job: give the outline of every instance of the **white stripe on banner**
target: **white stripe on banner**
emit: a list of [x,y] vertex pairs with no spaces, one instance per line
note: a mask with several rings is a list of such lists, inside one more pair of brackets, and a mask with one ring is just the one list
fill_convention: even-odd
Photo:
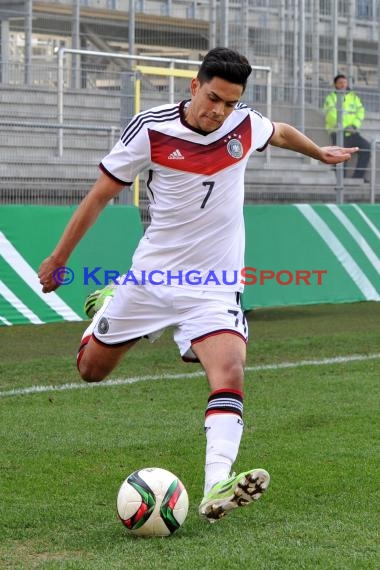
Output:
[[297,204],[295,205],[318,233],[354,282],[362,293],[366,300],[379,301],[380,296],[372,284],[352,257],[321,217],[314,211],[310,205],[306,204]]
[[0,316],[0,320],[4,325],[9,326],[13,326],[11,325],[13,324],[4,317]]
[[10,289],[0,280],[0,294],[20,313],[29,320],[32,324],[43,324],[43,323],[34,312],[30,310]]
[[[82,389],[95,389],[118,386],[128,385],[144,381],[150,381],[171,380],[196,378],[205,376],[203,370],[191,373],[165,374],[140,376],[125,378],[119,378],[106,380],[100,383],[88,383],[84,382],[76,383],[68,383],[60,385],[36,385],[28,387],[11,389],[6,391],[0,391],[0,398],[3,397],[51,392],[61,392]],[[282,362],[276,364],[260,365],[248,367],[245,368],[245,372],[272,371],[270,370],[294,369],[307,366],[316,366],[342,364],[380,359],[380,353],[362,355],[358,354],[334,357],[317,360],[304,360],[292,362]]]
[[0,233],[0,253],[6,261],[18,274],[24,281],[38,296],[38,297],[65,320],[70,321],[82,321],[81,317],[74,312],[56,293],[52,292],[47,295],[42,292],[37,273],[33,269],[20,254],[12,244],[1,231]]
[[327,206],[330,210],[341,223],[347,230],[360,248],[373,266],[379,275],[380,273],[380,261],[378,257],[364,238],[362,234],[358,231],[349,219],[337,206],[332,204],[328,204]]
[[380,232],[373,223],[357,204],[354,204],[353,207],[360,215],[377,237],[380,241]]

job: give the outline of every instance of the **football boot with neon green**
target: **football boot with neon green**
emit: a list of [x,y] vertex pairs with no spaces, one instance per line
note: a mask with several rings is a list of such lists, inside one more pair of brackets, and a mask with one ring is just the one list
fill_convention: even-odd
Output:
[[270,482],[270,477],[267,471],[263,469],[255,469],[235,475],[214,485],[209,492],[203,499],[199,508],[199,514],[210,522],[214,522],[222,518],[232,510],[238,507],[246,506],[259,499],[266,490]]
[[94,291],[87,296],[84,303],[84,311],[88,317],[88,318],[92,319],[102,306],[104,302],[107,297],[113,297],[115,293],[115,284],[110,284],[102,289]]

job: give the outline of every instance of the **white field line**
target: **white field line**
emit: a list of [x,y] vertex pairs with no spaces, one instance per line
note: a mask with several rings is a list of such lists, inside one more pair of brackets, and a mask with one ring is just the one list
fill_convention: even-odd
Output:
[[[111,379],[98,383],[87,383],[83,382],[77,383],[68,383],[56,386],[50,385],[37,385],[4,391],[0,391],[0,397],[13,396],[51,392],[56,392],[83,389],[88,389],[128,385],[144,381],[170,380],[201,377],[205,375],[203,371],[198,371],[191,373],[151,375]],[[380,359],[380,353],[364,355],[357,354],[341,356],[316,360],[304,360],[293,362],[285,362],[274,364],[252,366],[244,368],[246,372],[266,371],[297,368],[308,366],[319,366],[333,364],[339,364]]]

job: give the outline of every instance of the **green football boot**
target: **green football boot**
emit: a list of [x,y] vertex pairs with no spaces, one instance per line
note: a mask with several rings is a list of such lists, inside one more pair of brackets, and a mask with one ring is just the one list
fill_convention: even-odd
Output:
[[115,284],[110,284],[103,288],[104,289],[97,290],[87,296],[84,303],[84,311],[90,320],[94,317],[94,316],[103,305],[104,302],[107,297],[113,297],[115,293]]
[[199,508],[199,514],[210,522],[216,522],[235,508],[245,506],[260,498],[262,494],[266,491],[270,482],[270,477],[267,471],[263,469],[255,469],[235,475],[214,485],[210,491],[203,499]]

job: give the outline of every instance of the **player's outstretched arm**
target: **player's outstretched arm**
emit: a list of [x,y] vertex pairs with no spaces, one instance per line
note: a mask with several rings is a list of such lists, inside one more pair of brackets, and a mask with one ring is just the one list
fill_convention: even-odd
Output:
[[73,250],[88,230],[94,223],[101,212],[107,204],[109,200],[113,198],[123,189],[124,185],[112,179],[108,176],[102,173],[87,195],[82,201],[68,223],[56,247],[49,257],[44,260],[41,265],[38,274],[42,288],[42,292],[47,293],[53,291],[59,286],[54,279],[54,271],[60,267],[65,266]]
[[270,140],[270,144],[304,154],[327,164],[337,164],[349,160],[353,154],[357,152],[360,148],[356,147],[345,148],[334,146],[330,146],[320,147],[309,138],[295,128],[285,123],[274,123],[274,132]]

